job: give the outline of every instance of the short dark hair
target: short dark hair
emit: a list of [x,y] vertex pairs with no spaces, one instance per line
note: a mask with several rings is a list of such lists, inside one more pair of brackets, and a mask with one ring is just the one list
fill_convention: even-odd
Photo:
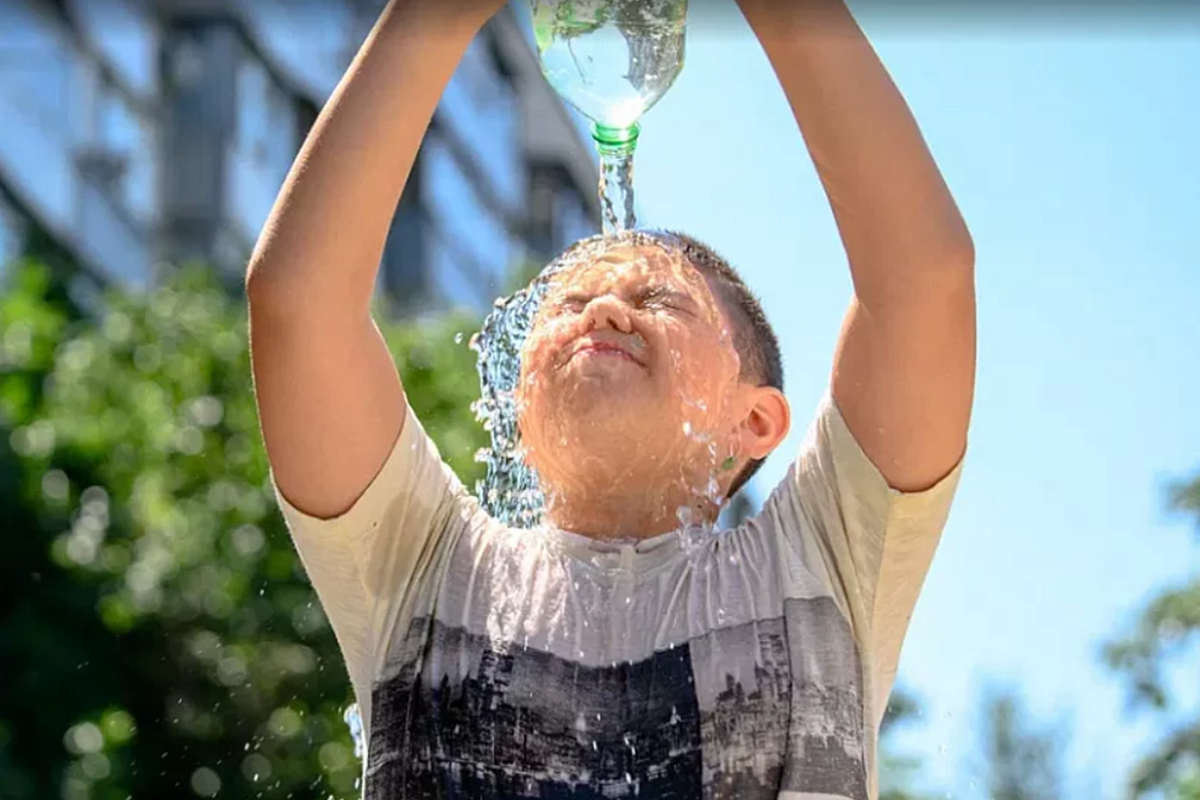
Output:
[[[655,245],[679,252],[715,287],[718,298],[733,328],[734,345],[741,362],[741,380],[763,386],[770,386],[782,392],[784,388],[784,374],[778,337],[768,321],[759,300],[732,265],[710,246],[687,234],[671,230],[642,230],[622,232],[607,240],[602,236],[590,237],[574,244],[554,262],[561,264],[587,250],[602,250],[615,245]],[[745,465],[731,483],[727,496],[732,497],[761,467],[765,459],[753,459]]]

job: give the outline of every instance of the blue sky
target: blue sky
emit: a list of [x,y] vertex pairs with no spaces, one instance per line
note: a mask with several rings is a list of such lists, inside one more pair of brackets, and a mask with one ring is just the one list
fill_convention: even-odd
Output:
[[[936,27],[881,18],[872,5],[859,17],[913,109],[974,234],[978,253],[979,381],[968,466],[945,536],[912,624],[902,659],[902,679],[927,701],[922,726],[905,737],[908,749],[925,753],[934,785],[968,799],[978,775],[964,769],[978,689],[987,677],[1011,681],[1025,692],[1035,713],[1074,721],[1073,767],[1084,777],[1074,796],[1114,797],[1129,761],[1155,732],[1153,723],[1124,715],[1121,685],[1098,663],[1098,645],[1132,619],[1141,602],[1157,589],[1196,574],[1200,559],[1188,522],[1163,513],[1163,483],[1200,468],[1200,257],[1200,122],[1195,89],[1200,70],[1198,30],[1125,24],[1100,28],[1011,20]],[[686,67],[673,90],[645,117],[635,176],[642,225],[683,229],[708,241],[742,269],[780,332],[797,426],[781,454],[766,465],[756,487],[760,497],[781,477],[827,381],[834,342],[850,288],[845,260],[827,204],[785,100],[761,51],[736,9],[693,3]]]

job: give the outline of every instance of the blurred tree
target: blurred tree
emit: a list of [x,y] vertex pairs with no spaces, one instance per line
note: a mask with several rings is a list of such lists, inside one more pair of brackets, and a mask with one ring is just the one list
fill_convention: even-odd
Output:
[[893,692],[883,719],[880,732],[879,760],[880,786],[879,800],[923,800],[929,796],[918,791],[913,787],[918,781],[921,768],[921,761],[914,756],[900,752],[896,744],[896,734],[904,728],[915,723],[921,716],[920,703],[914,694],[902,687],[898,687]]
[[978,771],[982,776],[989,800],[1063,800],[1065,795],[1063,757],[1065,745],[1065,733],[1062,729],[1034,728],[1018,693],[1014,689],[993,687],[984,692],[981,699],[980,754],[983,764]]
[[516,262],[508,272],[508,278],[505,283],[503,292],[505,297],[525,288],[539,276],[547,265],[531,259],[527,258]]
[[[204,270],[185,270],[146,295],[109,294],[94,316],[84,317],[68,302],[54,271],[41,262],[11,268],[0,304],[0,503],[6,516],[0,554],[0,798],[121,800],[132,797],[318,798],[355,796],[359,767],[342,714],[351,694],[337,646],[276,511],[253,404],[244,310]],[[473,352],[454,338],[474,322],[450,318],[434,327],[383,326],[402,367],[408,397],[449,462],[470,486],[480,473],[473,454],[486,440],[469,407],[478,394]]]
[[[1145,606],[1131,631],[1104,647],[1103,657],[1107,664],[1126,680],[1132,706],[1148,710],[1160,718],[1166,733],[1135,768],[1129,782],[1129,797],[1134,798],[1162,797],[1166,800],[1200,800],[1200,708],[1180,707],[1180,701],[1169,691],[1168,682],[1173,667],[1182,667],[1190,684],[1195,686],[1195,662],[1183,666],[1189,655],[1194,657],[1200,637],[1200,576],[1188,582],[1163,591]],[[1195,519],[1200,533],[1200,479],[1200,475],[1169,488],[1168,504],[1171,509]]]

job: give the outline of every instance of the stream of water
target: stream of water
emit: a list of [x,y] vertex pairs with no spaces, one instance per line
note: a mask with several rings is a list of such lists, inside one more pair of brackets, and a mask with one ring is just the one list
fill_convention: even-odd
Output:
[[602,228],[604,235],[611,237],[623,231],[636,229],[637,225],[634,201],[633,182],[633,157],[634,153],[632,148],[607,148],[600,145],[600,174],[599,191],[602,214]]

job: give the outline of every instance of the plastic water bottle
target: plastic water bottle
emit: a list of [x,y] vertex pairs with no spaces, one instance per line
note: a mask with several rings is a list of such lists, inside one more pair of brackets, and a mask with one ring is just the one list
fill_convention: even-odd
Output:
[[601,194],[605,209],[605,231],[634,227],[632,196],[632,157],[640,130],[639,119],[670,89],[683,67],[685,58],[687,0],[530,0],[535,38],[544,76],[561,97],[592,122],[592,132],[601,155]]
[[562,98],[600,128],[618,132],[632,127],[670,88],[684,66],[687,0],[531,0],[534,31],[543,73]]

